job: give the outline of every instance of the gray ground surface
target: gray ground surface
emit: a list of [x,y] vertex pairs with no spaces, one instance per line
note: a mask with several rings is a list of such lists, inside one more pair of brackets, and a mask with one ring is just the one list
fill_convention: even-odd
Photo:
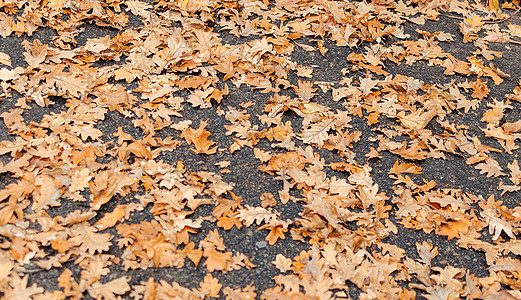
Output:
[[[213,276],[224,286],[238,288],[253,284],[258,292],[276,286],[273,277],[280,273],[272,263],[278,253],[292,259],[303,250],[309,250],[311,245],[292,240],[289,234],[273,246],[258,242],[264,241],[267,234],[266,230],[257,231],[258,225],[238,230],[234,227],[229,232],[219,228],[219,233],[224,239],[228,251],[244,253],[257,267],[251,270],[243,268],[225,273],[214,272]],[[235,184],[233,192],[243,198],[243,205],[260,206],[260,198],[263,193],[269,192],[275,195],[282,189],[281,181],[257,169],[260,163],[253,155],[253,149],[246,147],[232,154],[227,151],[220,151],[212,155],[197,155],[188,149],[192,148],[185,143],[173,152],[165,152],[156,158],[173,165],[181,160],[188,172],[205,171],[220,173],[221,168],[214,164],[230,160],[229,173],[221,174],[223,181]],[[493,195],[511,209],[519,206],[519,191],[500,195],[499,184],[506,181],[505,177],[486,177],[472,166],[465,163],[465,157],[448,154],[446,159],[429,159],[415,163],[422,168],[422,175],[409,175],[416,181],[435,180],[439,187],[459,189],[486,198]],[[457,247],[457,239],[450,240],[443,236],[405,228],[398,224],[398,234],[392,234],[382,241],[404,248],[407,256],[414,259],[418,258],[415,243],[426,241],[439,248],[439,254],[432,262],[432,266],[465,268],[478,277],[489,276],[484,252]],[[485,137],[481,129],[486,125],[480,120],[494,98],[504,102],[506,94],[510,94],[521,79],[521,65],[519,61],[520,45],[514,44],[490,43],[489,49],[502,52],[503,57],[493,59],[494,66],[511,76],[499,85],[495,85],[488,79],[491,94],[483,100],[478,109],[465,114],[455,114],[447,116],[453,123],[469,126],[468,135],[478,137],[483,144],[502,149],[495,139]],[[381,152],[382,158],[369,160],[364,155],[373,147],[377,147],[379,143],[370,141],[370,137],[378,137],[380,133],[369,127],[364,119],[354,117],[350,125],[363,132],[362,139],[353,145],[352,151],[357,154],[355,159],[358,165],[369,164],[372,169],[371,176],[386,196],[393,197],[393,181],[387,173],[396,160],[406,161],[388,152]],[[342,79],[341,69],[351,66],[345,59],[350,52],[363,50],[363,48],[338,47],[326,40],[326,47],[330,50],[324,56],[317,52],[306,52],[297,47],[291,56],[292,60],[302,65],[315,65],[312,81],[330,81],[337,82]],[[120,265],[111,267],[111,271],[102,281],[107,281],[124,276],[131,276],[130,284],[138,284],[152,277],[170,282],[174,281],[188,288],[197,288],[207,272],[201,263],[197,268],[189,261],[181,268],[151,268],[125,271]],[[439,21],[428,21],[421,26],[410,23],[404,24],[406,34],[411,34],[410,41],[422,37],[414,31],[418,28],[430,32],[441,31],[453,34],[456,40],[451,43],[440,43],[444,50],[463,61],[476,47],[469,43],[462,43],[456,19],[441,15]],[[225,133],[228,122],[217,113],[216,105],[209,109],[192,108],[189,104],[183,103],[183,119],[194,121],[193,128],[197,128],[200,120],[206,120],[209,124],[206,129],[212,133],[210,140],[215,141],[220,149],[226,149],[234,142]],[[418,62],[410,66],[403,63],[399,65],[388,62],[384,69],[392,74],[400,74],[416,78],[427,84],[449,85],[453,80],[464,81],[466,77],[456,76],[444,76],[442,68]],[[30,37],[26,35],[0,38],[0,51],[10,55],[13,68],[17,66],[25,67],[23,41],[39,40],[49,44],[57,34],[54,30],[44,27],[39,29]],[[239,104],[251,100],[253,104],[245,110],[252,116],[260,115],[271,94],[263,94],[244,86],[238,89],[229,83],[230,93],[222,99],[221,109],[240,108]],[[97,124],[106,139],[113,139],[112,134],[120,127],[137,139],[143,138],[143,131],[133,127],[131,120],[114,111],[106,114],[105,119]],[[65,110],[66,101],[56,97],[55,103],[43,108],[31,103],[23,114],[26,123],[39,122],[44,115]],[[35,283],[49,291],[57,290],[56,278],[63,272],[59,267],[48,270],[40,270],[29,275],[29,285]],[[84,45],[87,40],[108,35],[114,37],[119,31],[85,23],[84,30],[77,38],[78,45]],[[282,219],[295,219],[303,210],[301,203],[289,202],[285,205],[277,207]],[[94,224],[106,212],[110,212],[119,204],[133,202],[134,193],[121,198],[117,196],[99,210],[99,214],[90,223]],[[63,201],[61,206],[46,210],[51,216],[66,215],[82,206],[69,201]],[[0,102],[0,113],[13,109],[20,95],[13,91],[13,97],[1,97]],[[521,119],[520,103],[511,102],[512,108],[505,115],[503,122],[513,122]],[[318,94],[314,101],[333,108],[342,108],[342,103],[331,101],[331,92]],[[191,238],[196,244],[212,230],[216,228],[214,223],[204,222],[198,233]],[[504,167],[520,154],[516,149],[512,155],[504,152],[494,154],[494,158]],[[133,213],[126,223],[136,223],[154,218],[147,210]],[[322,149],[314,149],[327,162],[336,162],[344,158],[332,152]],[[285,113],[283,121],[292,121],[295,133],[300,131],[300,117],[292,113]],[[345,293],[349,297],[357,298],[361,290],[347,281]],[[15,137],[9,133],[4,123],[0,123],[0,140],[12,141]],[[0,188],[16,181],[8,172],[0,174]],[[179,132],[172,129],[166,129],[159,132],[160,137],[172,136],[181,141]],[[195,217],[211,214],[212,207],[201,206],[196,210]],[[143,24],[132,14],[127,27],[138,28]],[[273,150],[269,141],[262,139],[256,147],[265,150]],[[223,42],[232,43],[239,41],[236,37],[222,32]],[[62,266],[79,273],[80,269],[72,260]],[[380,126],[392,125],[397,121],[382,117]],[[346,177],[344,173],[327,170],[328,176]],[[117,247],[112,247],[108,253],[118,256],[123,252]],[[427,127],[435,132],[442,129],[432,121]],[[397,40],[390,38],[383,41],[383,45],[392,45]],[[491,240],[492,235],[483,229],[483,239]],[[11,158],[6,154],[0,157],[2,163],[7,163]],[[521,24],[518,14],[508,22]],[[298,77],[290,74],[289,81],[296,85]],[[251,117],[255,125],[263,126],[256,117]],[[113,228],[106,231],[117,236],[117,231]],[[299,197],[299,191],[292,190],[292,195]],[[93,65],[113,64],[103,61]],[[135,88],[137,84],[131,83],[128,88]],[[469,80],[476,80],[476,76],[469,76]]]

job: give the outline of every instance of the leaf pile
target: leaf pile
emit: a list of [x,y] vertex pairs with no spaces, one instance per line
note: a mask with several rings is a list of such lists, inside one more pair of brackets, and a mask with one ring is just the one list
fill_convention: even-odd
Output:
[[[521,223],[521,205],[504,205],[502,197],[521,190],[521,174],[518,159],[521,120],[515,119],[521,97],[521,81],[499,100],[492,96],[494,89],[516,81],[518,74],[508,74],[493,64],[504,56],[496,44],[510,50],[520,44],[521,30],[514,3],[484,5],[475,1],[329,1],[272,1],[158,0],[151,3],[137,0],[88,0],[0,1],[0,41],[23,36],[23,54],[0,52],[0,116],[8,134],[2,134],[0,169],[0,291],[5,299],[127,298],[144,299],[321,299],[357,297],[365,299],[446,299],[458,297],[520,299],[521,243],[517,241]],[[487,269],[476,275],[467,267],[437,262],[442,250],[429,240],[417,241],[412,248],[393,242],[393,237],[406,238],[411,230],[420,231],[482,256]],[[476,182],[493,179],[500,194],[466,190],[456,182],[450,187],[424,170],[442,161],[455,161],[476,171]],[[269,266],[251,256],[252,249],[236,249],[226,232],[245,235],[249,227],[261,232],[266,241],[251,247],[274,247],[278,244],[299,245],[305,250],[291,256],[275,253]],[[228,273],[255,274],[255,269],[275,269],[277,273],[265,286],[224,284]],[[150,270],[185,268],[201,271],[188,286],[149,275]],[[276,183],[272,191],[262,190],[255,200],[240,194],[244,187],[264,176]],[[427,31],[425,25],[449,17],[456,22],[460,32]],[[340,49],[343,62],[335,67],[333,78],[325,78],[326,66],[310,64],[336,55]],[[421,78],[425,72],[437,72],[453,81],[440,83]],[[38,284],[38,274],[57,271],[52,286]],[[35,38],[41,30],[56,32],[51,41]],[[244,176],[236,183],[224,178],[242,169]],[[454,44],[474,49],[462,56],[453,50]],[[93,30],[112,34],[84,38]],[[255,164],[237,164],[239,154]],[[384,179],[375,175],[386,165]],[[291,207],[299,210],[292,217],[286,210]]]

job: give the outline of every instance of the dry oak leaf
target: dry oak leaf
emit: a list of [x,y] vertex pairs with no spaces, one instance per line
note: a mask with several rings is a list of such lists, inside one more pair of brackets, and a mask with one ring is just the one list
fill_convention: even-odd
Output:
[[213,229],[215,230],[210,231],[204,239],[204,240],[200,242],[200,246],[204,248],[205,249],[215,248],[219,250],[224,251],[225,250],[225,246],[223,238],[220,237],[217,229]]
[[154,282],[154,278],[153,277],[149,277],[149,279],[145,282],[142,281],[140,285],[133,285],[132,287],[132,291],[129,296],[135,299],[140,299],[149,300],[158,299],[157,293],[157,289],[159,285],[158,283]]
[[44,62],[48,52],[48,45],[43,45],[39,39],[35,39],[32,44],[26,40],[22,43],[24,47],[27,51],[23,53],[25,60],[31,68],[38,68],[41,63]]
[[521,171],[519,167],[518,163],[516,159],[514,159],[512,163],[507,164],[507,167],[510,171],[510,179],[514,185],[519,185],[517,184],[521,183]]
[[392,199],[394,203],[395,202],[398,208],[398,210],[395,214],[399,217],[410,217],[408,216],[414,217],[416,216],[418,211],[422,208],[419,204],[418,206],[418,201],[412,196],[410,190],[405,190],[399,198]]
[[73,193],[77,191],[81,191],[88,187],[89,187],[89,182],[92,178],[93,177],[89,175],[91,171],[87,168],[82,168],[84,169],[76,169],[73,174],[71,179],[71,183],[69,187],[69,192]]
[[277,254],[275,261],[272,262],[277,268],[278,269],[283,273],[288,271],[291,270],[292,262],[292,260],[283,256],[282,254]]
[[85,94],[88,89],[88,83],[83,79],[72,74],[64,73],[60,73],[62,74],[52,76],[52,78],[55,82],[57,88],[64,94],[67,92],[71,95],[77,98],[81,95],[85,95]]
[[489,233],[494,235],[492,238],[494,241],[498,239],[502,232],[504,232],[512,239],[516,239],[515,234],[514,236],[513,229],[514,229],[510,223],[500,218],[497,213],[496,208],[492,207],[487,207],[479,214],[485,218],[485,222],[489,225]]
[[500,5],[499,0],[488,0],[487,7],[488,10],[493,11],[500,11]]
[[243,222],[246,227],[251,226],[255,221],[258,226],[263,222],[267,224],[277,219],[277,214],[272,212],[273,211],[260,207],[253,207],[246,204],[246,207],[238,210],[237,218]]
[[89,125],[81,126],[73,126],[71,127],[71,131],[77,135],[81,136],[80,137],[83,141],[87,141],[88,138],[90,138],[94,141],[98,140],[102,135],[103,137],[103,132],[100,130],[96,128],[91,124],[87,124]]
[[330,181],[329,188],[331,194],[338,194],[343,197],[347,197],[351,191],[355,188],[354,186],[350,184],[344,179],[343,178],[338,180],[337,181],[336,176],[333,176]]
[[103,171],[96,176],[94,180],[89,182],[89,188],[92,194],[92,201],[90,205],[94,210],[98,210],[101,206],[109,201],[114,195],[118,194],[123,196],[127,194],[130,186],[134,185],[138,180],[137,178],[131,177],[129,175],[122,172],[117,172],[111,168],[107,170]]
[[116,279],[103,284],[98,281],[91,285],[87,290],[90,296],[96,299],[116,300],[120,298],[116,295],[123,295],[128,292],[131,288],[128,282],[130,278],[128,277],[123,277]]
[[406,116],[404,111],[397,114],[398,119],[399,119],[403,126],[409,129],[419,130],[425,128],[430,121],[436,114],[436,113],[432,111],[428,111],[422,112],[424,110],[420,109]]
[[266,228],[270,229],[270,231],[266,237],[265,239],[267,240],[270,245],[274,245],[279,238],[281,239],[285,239],[285,237],[284,233],[288,231],[288,229],[283,227],[282,225],[278,225],[274,226],[270,225],[264,225],[260,227],[259,226],[258,230],[266,229]]
[[255,287],[251,285],[248,286],[243,288],[233,289],[229,287],[225,287],[223,290],[223,294],[226,296],[225,300],[243,300],[256,299],[257,294],[255,292]]
[[61,10],[63,8],[64,4],[64,0],[49,0],[45,2],[48,7],[49,7],[57,11]]
[[234,216],[229,217],[225,216],[221,217],[216,218],[218,219],[217,225],[225,230],[229,230],[234,226],[238,227],[237,228],[237,229],[241,229],[243,225],[241,221]]
[[521,120],[519,120],[515,122],[507,122],[502,125],[503,130],[507,133],[515,133],[521,131]]
[[28,177],[30,178],[23,178],[15,183],[8,184],[4,189],[0,191],[0,202],[7,198],[11,200],[18,201],[24,200],[25,196],[32,194],[36,188],[34,182],[34,178]]
[[70,248],[74,246],[75,245],[68,240],[66,240],[59,238],[50,241],[51,245],[51,248],[59,252],[59,253],[63,253],[67,252]]
[[37,187],[33,196],[33,202],[32,209],[35,213],[43,209],[45,210],[50,206],[59,206],[60,204],[59,200],[62,194],[58,181],[54,179],[50,176],[40,176],[35,179],[35,184]]
[[82,292],[78,283],[74,280],[72,271],[71,270],[66,268],[61,274],[58,278],[58,286],[64,289],[64,294],[68,297],[72,297],[76,299],[79,299]]
[[124,160],[127,158],[129,153],[131,153],[138,157],[150,160],[152,159],[152,155],[149,148],[145,145],[143,141],[139,140],[131,143],[127,146],[126,144],[120,147],[118,155]]
[[376,87],[379,82],[379,80],[373,80],[369,78],[364,78],[360,80],[360,91],[361,91],[365,94],[363,95],[368,95],[374,87]]
[[468,219],[464,218],[460,218],[460,219],[453,221],[447,221],[440,225],[438,229],[438,233],[445,236],[450,240],[454,238],[461,238],[461,236],[467,233],[472,226],[472,221]]
[[313,82],[310,82],[298,80],[298,88],[294,86],[295,93],[302,99],[306,102],[310,100],[316,95],[315,91],[317,91],[317,88],[313,88]]
[[488,106],[492,108],[491,109],[484,113],[482,118],[481,121],[491,124],[495,124],[499,125],[499,123],[504,116],[504,108],[501,104],[503,104],[500,102],[496,102],[496,104],[500,104],[500,105],[490,105]]
[[212,215],[218,218],[224,216],[228,216],[232,214],[236,208],[240,207],[240,204],[242,200],[240,197],[235,198],[233,200],[222,198],[218,198],[217,201],[218,205],[213,209]]
[[416,274],[416,278],[422,283],[429,286],[431,283],[431,279],[429,278],[430,272],[430,267],[424,264],[418,262],[409,258],[410,257],[405,257],[404,264],[409,274]]
[[272,128],[266,132],[266,137],[269,141],[273,141],[273,139],[278,140],[276,141],[282,142],[288,138],[290,138],[293,136],[293,132],[290,121],[289,121],[284,124],[279,124],[275,127]]
[[[124,262],[126,268],[130,267],[134,269],[139,267],[143,268],[154,267],[165,267],[182,266],[184,263],[184,257],[179,253],[175,252],[172,242],[167,241],[165,235],[160,231],[161,227],[154,219],[153,224],[149,222],[143,222],[130,227],[126,224],[120,224],[117,228],[118,232],[123,238],[119,239],[118,243],[121,248],[125,248],[124,256],[127,257]],[[174,243],[180,244],[184,242],[188,243],[188,233],[186,233],[186,239],[180,241],[181,238],[174,236]]]
[[448,287],[453,291],[460,291],[463,287],[463,282],[457,279],[464,277],[465,276],[466,270],[463,268],[455,268],[449,265],[443,269],[440,267],[434,267],[431,269],[435,272],[439,272],[439,274],[434,274],[429,277],[439,285],[442,285]]
[[114,226],[125,218],[129,217],[131,212],[138,208],[140,206],[136,203],[132,203],[127,205],[120,205],[116,207],[113,211],[104,215],[94,226],[99,230],[103,230]]
[[479,99],[480,101],[484,98],[487,97],[490,92],[490,90],[486,84],[487,83],[480,80],[482,79],[478,79],[478,80],[472,83],[471,87],[473,90],[472,97],[475,98]]
[[275,198],[274,195],[268,192],[264,193],[260,196],[261,203],[261,206],[264,208],[268,207],[272,207],[276,206],[277,203]]
[[[19,108],[15,109],[11,109],[0,114],[0,118],[3,118],[4,123],[7,128],[11,131],[20,126],[22,126],[24,119],[22,115],[23,114],[23,110]],[[2,78],[2,69],[0,69],[0,81]]]
[[322,147],[327,139],[329,139],[328,131],[331,127],[332,123],[336,120],[330,120],[326,119],[321,121],[320,123],[315,123],[310,125],[303,131],[301,139],[305,143],[312,144],[316,144],[320,147]]
[[280,285],[275,286],[277,287],[267,289],[262,292],[260,299],[265,300],[317,300],[320,298],[312,296],[308,296],[304,294],[297,289],[283,291]]
[[[180,285],[175,281],[170,284],[163,280],[161,280],[159,285],[155,289],[156,294],[155,298],[148,299],[146,300],[157,299],[169,299],[176,300],[180,299],[187,300],[199,300],[203,299],[198,296],[192,291]],[[138,299],[142,297],[140,296]]]
[[216,143],[207,139],[211,134],[210,132],[204,129],[208,124],[204,121],[201,121],[199,128],[195,130],[190,127],[180,135],[183,137],[189,145],[194,144],[195,148],[190,150],[198,154],[206,154],[208,155],[216,153],[218,147],[209,148]]
[[235,73],[235,69],[233,63],[232,59],[231,61],[231,56],[227,56],[226,60],[222,61],[217,64],[213,66],[213,68],[220,72],[225,74],[225,75],[222,80],[225,81],[233,77]]
[[145,18],[149,18],[151,13],[147,10],[152,8],[152,7],[149,3],[138,1],[133,0],[125,1],[125,5],[129,8],[126,8],[129,10],[135,15]]
[[231,252],[222,252],[218,251],[213,248],[204,249],[203,255],[206,259],[204,264],[209,272],[218,271],[228,271],[227,266],[228,264],[233,262],[233,256]]
[[10,70],[6,68],[1,68],[0,71],[0,80],[3,81],[7,81],[17,79],[20,77],[18,73],[14,70]]
[[272,158],[272,154],[270,154],[270,153],[257,148],[254,148],[254,156],[262,162],[266,162]]
[[97,229],[91,226],[87,222],[83,222],[73,225],[71,228],[71,237],[68,241],[76,245],[80,245],[80,250],[87,252],[93,256],[96,252],[101,253],[108,250],[112,244],[111,243],[112,236],[108,233],[104,233],[102,234],[96,233]]
[[5,53],[1,52],[0,53],[0,64],[7,65],[7,66],[11,66],[11,60],[9,55]]
[[11,257],[10,257],[6,254],[1,254],[0,257],[0,283],[3,284],[9,280],[8,278],[15,264],[15,263]]
[[211,274],[207,274],[204,278],[200,285],[199,291],[201,292],[202,296],[207,297],[213,297],[211,298],[219,297],[220,290],[222,286],[223,285],[219,284],[218,279],[213,277]]
[[2,288],[4,293],[2,298],[12,300],[10,299],[16,300],[35,299],[34,296],[40,295],[44,292],[44,288],[38,287],[36,283],[30,286],[28,284],[29,274],[22,278],[19,277],[18,273],[13,273],[15,274],[11,277],[11,281]]
[[428,200],[432,205],[432,203],[436,203],[440,205],[441,207],[446,208],[449,204],[451,207],[452,211],[462,210],[464,211],[470,208],[470,206],[461,199],[462,198],[451,196],[453,195],[441,194],[436,193],[428,196]]
[[395,174],[408,173],[417,174],[421,174],[421,167],[417,166],[413,163],[401,163],[400,165],[397,159],[393,166],[390,170],[389,173]]
[[178,250],[178,252],[189,258],[194,264],[197,267],[200,261],[203,256],[203,251],[199,249],[195,249],[195,245],[192,241],[185,246],[183,250]]
[[438,247],[433,247],[433,245],[425,241],[423,241],[421,245],[418,241],[415,245],[416,245],[417,250],[418,254],[421,258],[420,261],[425,264],[429,266],[431,265],[431,260],[437,256],[438,254]]
[[348,177],[348,179],[351,184],[364,186],[371,187],[373,186],[373,180],[370,176],[371,167],[365,166],[360,171],[352,174]]
[[505,176],[508,174],[503,173],[501,168],[499,164],[495,159],[491,158],[486,158],[485,162],[477,164],[475,168],[480,170],[480,174],[486,174],[487,177],[494,177]]

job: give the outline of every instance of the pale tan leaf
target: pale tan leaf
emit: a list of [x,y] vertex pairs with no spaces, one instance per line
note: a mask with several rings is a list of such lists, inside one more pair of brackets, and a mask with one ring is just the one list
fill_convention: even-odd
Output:
[[113,280],[103,284],[98,281],[91,285],[87,290],[90,296],[96,299],[118,300],[118,296],[126,294],[130,290],[130,286],[128,282],[130,278],[128,277],[120,277],[120,278]]

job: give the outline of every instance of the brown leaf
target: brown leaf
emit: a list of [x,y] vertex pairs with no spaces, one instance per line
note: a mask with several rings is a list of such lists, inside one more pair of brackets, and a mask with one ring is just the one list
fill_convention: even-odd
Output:
[[421,167],[416,166],[414,163],[403,163],[399,164],[397,159],[393,166],[389,171],[390,174],[400,174],[404,173],[421,174]]
[[113,280],[103,284],[98,281],[93,284],[86,289],[91,297],[99,299],[100,298],[111,300],[116,300],[120,298],[115,295],[123,295],[131,289],[128,283],[130,279],[129,277],[120,277],[120,278]]
[[209,249],[205,249],[203,254],[206,259],[204,264],[209,272],[220,271],[227,271],[227,265],[233,261],[232,256],[233,256],[231,252],[221,252],[211,248]]
[[84,223],[79,223],[72,226],[71,229],[72,237],[68,240],[75,245],[79,245],[81,250],[89,253],[92,255],[96,253],[101,253],[108,250],[112,244],[111,242],[112,236],[108,233],[100,234],[95,232],[98,231],[86,222],[82,222]]
[[0,64],[5,64],[3,65],[11,66],[11,60],[9,55],[5,53],[1,52],[0,53]]
[[288,231],[288,229],[280,225],[275,226],[271,226],[265,225],[260,227],[259,227],[258,231],[259,230],[267,228],[271,230],[270,231],[266,237],[266,242],[267,240],[270,245],[274,245],[277,241],[279,239],[285,239],[284,233]]
[[206,297],[211,297],[213,298],[218,297],[222,286],[223,285],[219,284],[218,279],[213,277],[211,274],[207,274],[204,278],[204,281],[200,283],[200,286],[199,291]]
[[223,290],[223,294],[226,296],[226,300],[250,300],[256,299],[257,294],[255,292],[255,288],[253,285],[249,285],[249,286],[242,288],[233,289],[229,287],[225,287]]
[[408,115],[403,112],[398,113],[398,118],[405,128],[419,130],[425,128],[430,121],[435,115],[435,112],[431,111],[427,111],[423,112],[424,111],[420,109]]
[[513,123],[507,122],[502,125],[503,130],[508,133],[515,133],[521,131],[521,120],[519,120]]
[[99,230],[103,230],[114,226],[125,218],[128,218],[131,212],[138,208],[138,205],[134,203],[127,205],[119,205],[111,212],[106,214],[99,220],[98,220],[94,226]]
[[204,121],[201,121],[199,128],[195,130],[191,128],[189,128],[184,132],[181,135],[186,141],[190,146],[193,142],[195,149],[189,149],[198,154],[205,154],[209,155],[217,152],[217,147],[209,148],[216,143],[207,139],[211,134],[210,132],[204,129],[208,124]]
[[278,269],[283,273],[288,271],[291,270],[292,260],[283,256],[282,254],[277,254],[276,257],[275,261],[272,262],[277,268]]

